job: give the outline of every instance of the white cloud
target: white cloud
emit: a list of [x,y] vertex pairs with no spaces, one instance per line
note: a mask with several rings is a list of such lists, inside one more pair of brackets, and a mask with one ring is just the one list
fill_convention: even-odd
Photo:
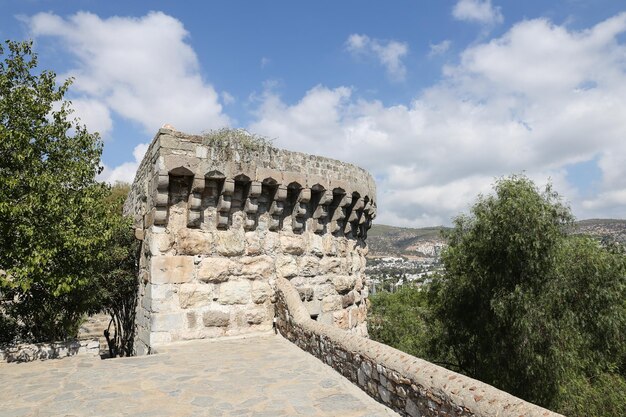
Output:
[[80,123],[87,126],[90,132],[98,132],[105,140],[113,127],[113,121],[110,114],[109,108],[104,104],[101,101],[87,98],[78,98],[71,100],[71,107],[74,111],[73,116],[80,119]]
[[430,44],[430,48],[429,57],[432,57],[444,54],[448,51],[451,45],[451,41],[449,40],[445,40],[441,42],[436,44]]
[[[99,131],[105,140],[114,127],[112,114],[140,124],[147,135],[152,135],[163,124],[168,123],[183,131],[195,133],[229,124],[229,119],[222,111],[218,92],[201,77],[197,56],[187,41],[188,34],[181,22],[174,18],[159,12],[152,12],[140,18],[122,17],[101,18],[91,13],[80,12],[66,19],[51,13],[39,13],[26,20],[34,37],[52,37],[61,42],[62,49],[70,55],[75,65],[63,78],[73,76],[75,80],[72,90],[74,112],[91,131]],[[138,145],[135,149],[135,161],[124,163],[116,167],[106,167],[100,178],[109,182],[122,181],[131,182],[140,161],[137,157],[137,151],[143,156],[144,145]],[[231,104],[235,99],[227,92],[222,92],[222,103]]]
[[355,55],[362,54],[374,56],[385,68],[389,77],[395,81],[400,81],[405,79],[406,73],[406,68],[402,60],[408,53],[408,44],[392,40],[390,41],[382,41],[375,39],[370,39],[367,35],[353,34],[348,37],[346,44],[346,49]]
[[104,107],[122,117],[140,123],[148,134],[153,134],[163,123],[170,123],[181,130],[196,132],[228,124],[228,119],[222,112],[218,94],[213,87],[201,78],[196,54],[186,41],[188,34],[181,22],[160,12],[152,12],[140,18],[114,17],[103,19],[91,13],[80,12],[66,19],[51,13],[40,13],[31,17],[28,22],[32,34],[37,37],[56,37],[76,62],[76,66],[67,75],[76,77],[73,90],[79,94],[79,99],[90,103],[92,110],[98,106],[102,113]]
[[229,105],[235,103],[236,100],[235,97],[228,92],[227,91],[223,91],[221,94],[223,103],[226,105]]
[[504,22],[499,7],[495,7],[491,4],[491,0],[459,0],[454,7],[452,13],[454,18],[458,20],[478,23],[490,25]]
[[[377,101],[360,99],[347,87],[330,88],[318,86],[310,90],[295,104],[287,104],[276,94],[266,93],[251,130],[277,139],[275,143],[281,147],[320,154],[353,162],[373,172],[378,182],[379,222],[418,226],[446,223],[473,201],[478,193],[489,191],[495,177],[524,172],[540,183],[551,177],[556,189],[571,200],[575,214],[581,217],[622,216],[626,201],[626,118],[626,46],[620,35],[626,33],[626,12],[585,30],[574,31],[542,19],[520,22],[499,38],[472,46],[462,52],[458,65],[445,68],[442,81],[425,90],[408,105],[386,106]],[[603,176],[597,190],[583,200],[577,186],[567,181],[567,168],[573,164],[596,159]],[[348,39],[348,47],[357,50],[368,48],[369,38],[358,35]]]
[[131,162],[126,162],[116,167],[112,168],[105,165],[101,174],[99,175],[98,180],[107,182],[114,185],[117,182],[132,183],[138,168],[149,146],[149,143],[143,143],[136,146],[133,151],[134,160]]

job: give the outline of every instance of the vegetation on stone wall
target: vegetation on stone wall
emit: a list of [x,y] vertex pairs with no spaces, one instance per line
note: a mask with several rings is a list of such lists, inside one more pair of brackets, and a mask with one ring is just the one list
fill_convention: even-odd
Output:
[[133,352],[133,345],[135,330],[135,317],[138,285],[137,274],[140,245],[131,231],[132,220],[122,215],[123,205],[130,190],[129,184],[119,183],[112,186],[110,195],[106,199],[106,205],[109,209],[109,214],[111,221],[111,238],[108,243],[101,266],[101,272],[98,276],[99,286],[98,308],[104,310],[110,317],[110,323],[105,333],[109,349],[109,357],[131,356]]
[[260,135],[251,133],[244,129],[220,128],[221,129],[210,130],[203,133],[203,137],[206,142],[217,144],[230,148],[235,144],[239,144],[243,149],[250,150],[260,150],[260,149],[272,146],[272,140]]
[[121,217],[118,198],[108,185],[98,182],[95,177],[100,171],[102,144],[98,134],[89,133],[87,128],[72,118],[69,102],[62,100],[72,81],[68,80],[57,86],[54,72],[37,69],[37,56],[31,51],[32,43],[7,41],[0,49],[0,173],[0,342],[61,340],[76,336],[79,325],[86,314],[113,308],[112,294],[121,295],[120,282],[129,283],[127,271],[131,270],[134,258],[128,254],[132,249],[129,223]]
[[454,228],[448,235],[449,247],[441,257],[446,271],[421,296],[410,299],[397,294],[373,297],[371,323],[398,321],[396,316],[406,302],[417,306],[422,323],[399,327],[413,334],[399,334],[388,340],[389,331],[374,330],[371,334],[395,346],[413,348],[409,352],[459,371],[533,402],[571,416],[614,416],[626,414],[626,399],[623,395],[626,378],[626,258],[617,246],[603,247],[590,238],[567,234],[574,217],[550,186],[543,193],[525,176],[513,176],[496,181],[494,195],[479,197],[470,214],[456,219]]

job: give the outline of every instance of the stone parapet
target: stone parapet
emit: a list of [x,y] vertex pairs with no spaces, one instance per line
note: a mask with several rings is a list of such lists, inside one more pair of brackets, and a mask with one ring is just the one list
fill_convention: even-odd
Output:
[[0,346],[0,362],[28,362],[37,360],[58,359],[66,357],[78,355],[85,356],[98,356],[100,352],[100,344],[98,338],[91,338],[93,339],[71,340],[58,342],[38,343],[21,343],[17,344]]
[[486,384],[409,355],[388,346],[319,322],[311,320],[296,288],[287,279],[277,278],[275,282],[277,289],[277,327],[282,335],[300,347],[334,368],[374,398],[404,416],[419,417],[423,416],[512,417],[563,417],[555,413],[520,399]]
[[357,333],[366,334],[366,298],[368,293],[364,277],[367,232],[376,214],[374,179],[367,172],[353,165],[330,159],[277,149],[239,132],[218,136],[193,136],[167,129],[160,129],[140,165],[125,206],[125,213],[133,216],[136,237],[142,241],[136,347],[139,354],[146,353],[153,347],[181,340],[228,336],[271,330],[274,316],[273,280],[287,277],[295,284],[311,318]]

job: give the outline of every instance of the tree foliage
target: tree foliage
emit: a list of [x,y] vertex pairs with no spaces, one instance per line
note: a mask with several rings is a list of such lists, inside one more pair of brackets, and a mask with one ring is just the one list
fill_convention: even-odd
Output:
[[478,379],[525,399],[570,416],[626,416],[626,260],[623,249],[616,245],[602,246],[590,237],[570,235],[574,216],[549,185],[542,192],[525,176],[512,176],[496,181],[493,195],[479,196],[469,215],[456,218],[454,227],[447,235],[449,245],[442,255],[444,273],[432,283],[426,296],[412,297],[400,293],[374,296],[371,334],[376,339]]
[[109,215],[112,220],[112,234],[105,251],[106,255],[101,265],[100,284],[100,297],[102,308],[111,318],[110,323],[105,333],[109,347],[109,357],[129,356],[133,354],[134,329],[138,287],[137,278],[138,257],[139,245],[131,230],[131,218],[122,216],[123,204],[131,188],[128,184],[118,183],[111,188],[111,193],[105,200],[110,211]]
[[101,139],[72,118],[68,102],[62,100],[72,80],[56,85],[56,75],[50,71],[37,72],[37,58],[31,49],[31,43],[8,42],[0,46],[0,171],[0,294],[4,301],[0,313],[4,340],[19,337],[24,340],[55,340],[74,335],[82,315],[97,306],[97,292],[93,278],[104,255],[103,249],[112,235],[104,199],[109,192],[107,186],[96,181],[102,148]]
[[383,291],[370,296],[370,307],[368,313],[368,332],[373,339],[406,352],[412,355],[422,357],[426,356],[428,324],[428,306],[427,293],[417,288],[404,286],[394,293]]
[[444,328],[439,341],[465,373],[533,402],[557,409],[576,402],[573,392],[594,389],[596,380],[623,376],[623,365],[626,329],[626,264],[624,256],[605,249],[589,238],[569,236],[568,231],[573,221],[570,211],[549,186],[542,192],[525,176],[515,176],[497,181],[494,195],[480,196],[469,217],[458,217],[449,236],[449,246],[442,258],[445,268],[445,277],[434,289],[434,313]]

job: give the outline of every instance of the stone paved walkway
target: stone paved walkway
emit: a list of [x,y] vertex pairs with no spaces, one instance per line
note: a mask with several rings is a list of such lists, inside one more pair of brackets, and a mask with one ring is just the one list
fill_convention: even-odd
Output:
[[0,417],[21,416],[266,416],[397,416],[393,412],[369,397],[332,369],[279,336],[269,335],[245,339],[189,342],[172,347],[166,352],[150,356],[104,360],[84,357],[78,357],[20,364],[0,364]]

